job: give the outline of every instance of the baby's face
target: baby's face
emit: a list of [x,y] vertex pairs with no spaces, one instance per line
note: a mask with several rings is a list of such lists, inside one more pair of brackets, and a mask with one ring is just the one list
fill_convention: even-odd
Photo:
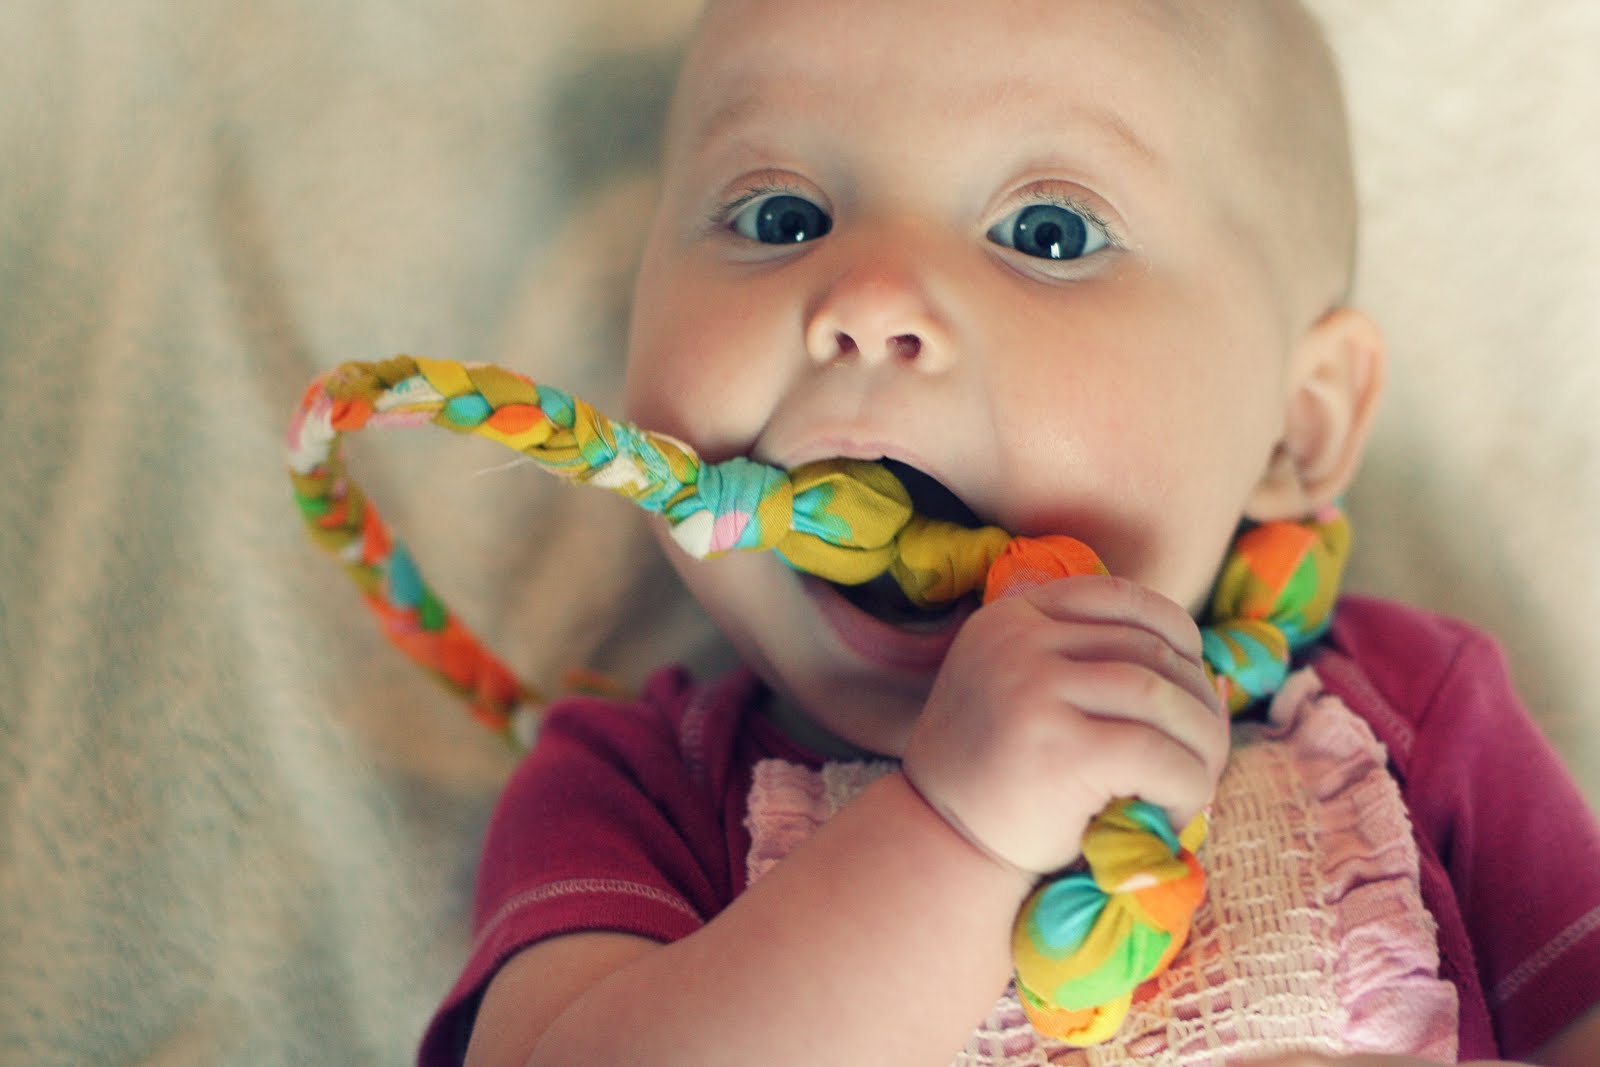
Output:
[[[1120,0],[717,0],[691,49],[672,115],[662,196],[638,280],[626,401],[632,420],[685,439],[713,461],[740,454],[785,467],[833,456],[897,459],[935,477],[983,520],[1022,534],[1068,533],[1091,544],[1112,570],[1196,607],[1284,430],[1287,350],[1303,323],[1286,307],[1280,269],[1260,238],[1252,149],[1233,116],[1226,76],[1171,5]],[[835,734],[870,750],[897,754],[963,614],[907,628],[877,619],[766,553],[695,564],[671,552],[688,584],[743,654],[779,692]]]

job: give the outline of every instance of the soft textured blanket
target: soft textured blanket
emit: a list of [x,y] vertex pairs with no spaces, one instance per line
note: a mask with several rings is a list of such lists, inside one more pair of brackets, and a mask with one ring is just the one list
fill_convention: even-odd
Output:
[[[0,14],[0,660],[0,1061],[33,1064],[403,1063],[464,951],[474,851],[510,755],[384,645],[335,568],[305,544],[285,483],[279,445],[287,412],[316,370],[402,351],[505,363],[615,408],[630,266],[650,203],[655,128],[692,0],[434,0],[311,4],[287,0],[9,0]],[[1593,211],[1600,157],[1600,6],[1577,0],[1326,0],[1324,9],[1351,87],[1367,221],[1360,296],[1390,332],[1393,382],[1368,468],[1350,503],[1359,534],[1354,585],[1463,615],[1504,635],[1522,690],[1589,790],[1600,800],[1600,534],[1595,411],[1600,408],[1600,213]],[[518,667],[539,680],[581,663],[634,680],[667,657],[718,658],[707,624],[675,589],[628,506],[513,467],[483,442],[394,434],[354,444],[363,479],[455,605]]]

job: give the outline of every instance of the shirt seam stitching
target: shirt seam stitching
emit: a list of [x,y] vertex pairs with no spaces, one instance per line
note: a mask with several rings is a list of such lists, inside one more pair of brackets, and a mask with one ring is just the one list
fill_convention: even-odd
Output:
[[1600,931],[1600,906],[1596,906],[1573,922],[1508,973],[1495,986],[1491,995],[1495,1006],[1503,1006],[1519,994],[1523,988],[1546,971],[1563,956],[1587,938]]
[[632,896],[663,905],[702,924],[705,920],[693,907],[681,898],[652,886],[618,879],[583,878],[562,880],[523,891],[504,902],[484,925],[476,939],[480,944],[486,942],[517,913],[529,907],[565,897],[588,894]]

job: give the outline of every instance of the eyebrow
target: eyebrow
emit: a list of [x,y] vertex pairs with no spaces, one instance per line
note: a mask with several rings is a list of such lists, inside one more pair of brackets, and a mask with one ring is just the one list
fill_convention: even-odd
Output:
[[1126,153],[1144,166],[1154,166],[1158,161],[1157,153],[1146,143],[1121,115],[1113,111],[1097,108],[1092,110],[1076,109],[1080,121],[1109,133],[1112,140],[1120,145]]
[[765,103],[760,93],[745,92],[719,104],[708,116],[686,128],[685,147],[700,148],[725,139],[742,125]]
[[1064,128],[1093,130],[1107,135],[1108,141],[1133,161],[1144,167],[1152,167],[1159,162],[1160,156],[1120,111],[1098,103],[1071,103],[1060,100],[1055,89],[1024,78],[991,87],[990,92],[1021,95],[1034,106],[1059,118]]
[[[1105,107],[1070,105],[1060,112],[1071,126],[1097,130],[1107,135],[1108,140],[1133,162],[1144,168],[1154,167],[1159,161],[1159,155],[1118,112]],[[744,91],[721,103],[704,118],[686,126],[686,146],[699,149],[728,137],[770,100],[778,97],[757,90]],[[1005,84],[1002,89],[1007,92],[1022,91],[1043,103],[1050,100],[1052,93],[1034,83],[1024,81]],[[791,82],[785,84],[783,98],[789,101],[812,87]]]

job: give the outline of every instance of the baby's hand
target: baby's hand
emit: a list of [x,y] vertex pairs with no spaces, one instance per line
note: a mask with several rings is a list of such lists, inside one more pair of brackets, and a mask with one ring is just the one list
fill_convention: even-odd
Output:
[[1064,867],[1078,857],[1080,841],[1090,819],[1114,798],[1135,795],[1166,809],[1176,826],[1183,826],[1209,802],[1226,761],[1229,743],[1227,718],[1201,666],[1199,631],[1179,605],[1125,579],[1085,576],[1051,582],[993,602],[974,613],[954,642],[906,748],[903,766],[907,778],[946,819],[981,850],[1023,870],[1042,874]]

